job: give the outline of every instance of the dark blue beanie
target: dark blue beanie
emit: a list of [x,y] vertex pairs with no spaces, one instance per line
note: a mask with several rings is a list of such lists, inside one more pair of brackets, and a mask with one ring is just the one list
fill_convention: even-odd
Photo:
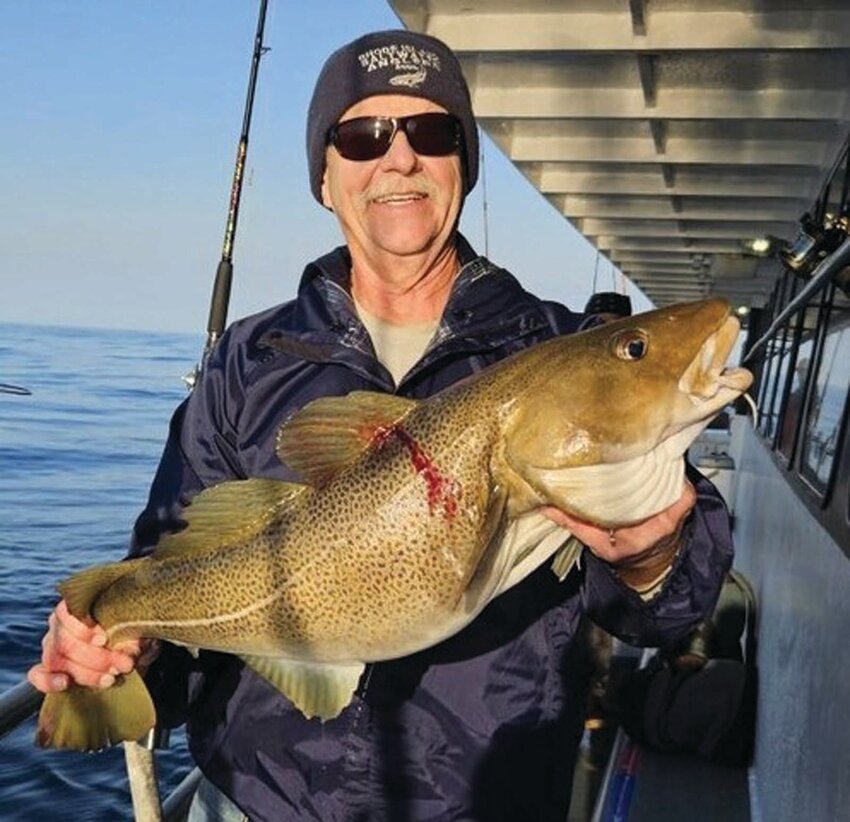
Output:
[[457,58],[443,42],[431,36],[404,30],[390,30],[365,35],[342,47],[328,58],[317,80],[307,118],[307,150],[311,189],[315,197],[320,203],[328,131],[348,108],[367,97],[385,94],[401,94],[424,98],[440,105],[459,119],[462,125],[465,145],[463,160],[466,194],[475,186],[478,174],[478,136],[467,85]]

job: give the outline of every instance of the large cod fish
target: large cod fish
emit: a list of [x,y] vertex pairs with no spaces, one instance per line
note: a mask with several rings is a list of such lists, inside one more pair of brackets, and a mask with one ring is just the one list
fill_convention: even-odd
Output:
[[[639,522],[679,499],[684,479],[684,451],[711,418],[748,388],[752,377],[745,369],[723,370],[740,327],[725,302],[717,300],[665,308],[534,346],[422,402],[366,391],[314,401],[284,424],[278,436],[278,456],[305,479],[304,485],[264,479],[227,482],[199,493],[185,511],[186,529],[164,537],[151,556],[88,569],[61,583],[59,589],[75,617],[92,617],[106,629],[110,647],[128,638],[154,637],[184,646],[234,653],[284,693],[307,716],[334,717],[349,703],[366,663],[403,656],[435,644],[462,629],[492,600],[552,557],[563,576],[577,552],[566,531],[538,513],[540,506],[555,506],[608,528]],[[78,687],[46,696],[36,737],[41,745],[89,750],[143,736],[155,722],[155,709],[140,676],[134,671],[104,691]]]

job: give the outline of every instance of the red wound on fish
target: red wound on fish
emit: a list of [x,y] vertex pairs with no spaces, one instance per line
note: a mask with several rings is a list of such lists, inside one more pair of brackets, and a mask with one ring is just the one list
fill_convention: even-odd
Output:
[[463,492],[462,487],[456,479],[442,473],[417,442],[399,425],[383,426],[376,429],[373,436],[373,443],[379,448],[384,446],[394,435],[407,450],[414,470],[425,479],[429,509],[432,514],[439,508],[447,521],[453,520],[458,512],[460,499]]

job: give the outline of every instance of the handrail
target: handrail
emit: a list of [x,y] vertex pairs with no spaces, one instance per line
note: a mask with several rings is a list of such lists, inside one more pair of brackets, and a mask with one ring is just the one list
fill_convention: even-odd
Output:
[[25,680],[4,693],[0,694],[0,740],[36,713],[39,709],[44,695],[34,688],[28,681]]
[[162,804],[162,822],[181,822],[186,819],[195,793],[202,778],[202,771],[195,766],[183,779]]
[[811,278],[803,288],[774,319],[765,333],[749,348],[742,360],[742,364],[746,364],[754,358],[755,353],[765,345],[788,318],[805,306],[814,295],[828,286],[834,275],[845,267],[850,261],[850,238],[847,238],[830,256],[821,261],[812,274]]

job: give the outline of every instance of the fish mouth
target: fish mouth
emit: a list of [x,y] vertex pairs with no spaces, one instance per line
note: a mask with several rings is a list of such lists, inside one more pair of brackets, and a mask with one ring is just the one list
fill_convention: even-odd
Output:
[[740,324],[736,317],[727,315],[719,327],[705,341],[697,354],[681,376],[678,386],[680,391],[687,395],[696,412],[691,421],[709,416],[731,402],[746,391],[753,379],[752,375],[747,369],[738,367],[727,368],[726,363],[740,332]]
[[718,327],[704,342],[694,358],[679,379],[678,388],[684,399],[684,413],[678,413],[678,418],[662,439],[662,446],[669,456],[681,455],[698,435],[721,410],[747,391],[754,377],[747,369],[738,367],[726,368],[726,362],[738,337],[740,324],[736,317],[727,314]]

